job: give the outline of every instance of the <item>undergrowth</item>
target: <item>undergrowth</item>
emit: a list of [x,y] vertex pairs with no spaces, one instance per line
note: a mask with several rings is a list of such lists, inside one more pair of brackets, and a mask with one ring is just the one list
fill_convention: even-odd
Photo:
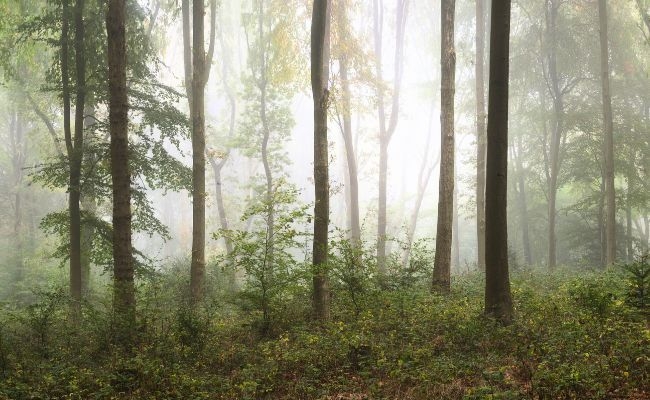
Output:
[[[67,300],[60,289],[38,294],[29,306],[4,305],[0,317],[0,398],[7,399],[531,399],[641,399],[650,397],[650,334],[646,312],[629,300],[630,276],[621,268],[605,273],[561,271],[552,275],[533,270],[518,270],[511,279],[516,312],[515,322],[505,328],[482,316],[483,280],[480,274],[465,275],[454,279],[452,293],[446,297],[429,294],[424,280],[381,290],[366,281],[350,297],[344,287],[334,293],[331,323],[320,327],[309,322],[309,292],[296,290],[285,298],[272,327],[259,334],[260,310],[246,306],[238,294],[218,289],[199,309],[191,310],[182,299],[184,269],[171,269],[139,287],[138,344],[129,354],[110,345],[109,293],[101,294],[82,306],[82,317],[73,324],[67,312]],[[218,269],[211,278],[215,288],[220,287]]]

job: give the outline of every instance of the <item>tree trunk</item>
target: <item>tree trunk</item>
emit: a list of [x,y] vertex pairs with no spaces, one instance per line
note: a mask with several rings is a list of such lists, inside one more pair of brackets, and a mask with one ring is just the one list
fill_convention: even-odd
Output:
[[616,260],[616,213],[615,198],[614,175],[614,161],[613,124],[609,72],[608,30],[607,23],[607,5],[605,0],[598,0],[599,11],[600,31],[600,64],[603,107],[604,160],[605,190],[606,205],[605,216],[605,236],[606,248],[605,267],[613,266]]
[[440,153],[434,162],[434,163],[428,166],[429,158],[430,143],[432,136],[433,115],[434,105],[433,103],[429,123],[429,128],[424,156],[422,162],[418,176],[418,189],[416,197],[416,202],[413,211],[411,215],[410,222],[407,228],[407,236],[406,245],[402,260],[402,264],[403,268],[407,268],[410,256],[420,210],[429,181],[433,171],[440,161]]
[[135,295],[131,221],[132,217],[130,201],[131,195],[131,181],[129,163],[128,122],[128,106],[126,76],[126,48],[125,21],[126,17],[125,0],[110,0],[106,17],[108,49],[109,119],[111,141],[110,146],[113,209],[113,240],[114,284],[113,305],[116,321],[118,343],[129,345],[133,338],[135,331]]
[[452,238],[452,261],[451,266],[457,270],[460,268],[460,253],[459,230],[458,200],[457,170],[456,166],[454,169],[454,186],[453,199]]
[[[230,59],[226,54],[226,50],[225,40],[223,36],[223,29],[219,29],[219,37],[222,53],[222,80],[227,95],[230,108],[230,115],[228,137],[230,138],[234,137],[237,111],[237,103],[235,94],[228,81],[230,74]],[[221,229],[228,230],[229,226],[223,199],[222,186],[222,170],[226,163],[230,155],[230,150],[228,150],[221,160],[217,161],[214,156],[209,156],[209,161],[213,170],[215,187],[215,196]],[[227,256],[231,254],[233,249],[233,245],[230,238],[226,237],[224,239]],[[233,271],[231,278],[233,286],[235,284],[234,280],[235,276]]]
[[[95,187],[86,187],[80,198],[81,209],[86,216],[82,221],[81,232],[81,276],[82,296],[87,296],[90,290],[91,260],[92,244],[95,231],[95,224],[88,219],[96,215],[97,202],[94,195]],[[86,104],[84,122],[84,129],[86,132],[91,129],[95,119],[95,108],[90,104]],[[91,165],[97,162],[95,155],[90,161]],[[87,98],[93,97],[88,94]]]
[[68,1],[64,0],[63,4],[61,67],[64,109],[64,129],[69,168],[69,235],[70,241],[69,255],[70,259],[70,292],[73,300],[73,313],[77,314],[81,297],[81,223],[80,204],[81,182],[81,167],[83,155],[83,131],[85,84],[85,69],[84,22],[83,18],[84,0],[77,0],[74,9],[74,24],[75,28],[74,43],[76,76],[75,125],[73,138],[70,123],[70,109],[71,95],[69,77],[69,29],[70,13]]
[[476,107],[477,153],[476,188],[477,241],[477,266],[480,271],[485,271],[485,179],[486,137],[485,116],[484,71],[484,58],[485,28],[483,0],[476,0],[476,60],[475,65],[476,87]]
[[[361,233],[360,226],[359,196],[357,164],[353,140],[350,101],[351,103],[350,85],[348,75],[348,59],[346,51],[342,51],[339,62],[342,91],[343,137],[344,141],[347,165],[347,174],[349,194],[349,210],[350,232],[351,244],[354,246],[359,246]],[[344,38],[349,36],[348,27],[348,21],[344,2],[339,1],[339,15],[341,31],[339,34]]]
[[556,243],[556,221],[557,211],[556,207],[558,184],[558,178],[560,166],[560,157],[561,145],[564,133],[563,132],[564,105],[563,98],[565,92],[560,86],[560,80],[557,69],[557,21],[558,9],[560,5],[557,0],[546,0],[546,25],[549,44],[549,48],[547,56],[548,62],[548,72],[551,82],[551,94],[553,98],[554,118],[554,123],[550,146],[550,154],[548,182],[549,199],[548,204],[548,267],[551,271],[555,270],[557,264]]
[[454,28],[455,0],[441,0],[441,35],[442,39],[441,48],[441,155],[437,228],[435,257],[433,270],[432,289],[438,291],[447,293],[450,289],[450,271],[452,238],[453,208],[455,147],[454,140],[454,103],[455,81],[455,63]]
[[203,1],[193,1],[192,6],[193,11],[192,60],[192,104],[191,108],[192,128],[192,150],[193,154],[192,177],[192,191],[193,205],[192,256],[190,275],[190,289],[192,301],[196,303],[202,300],[204,295],[205,265],[205,202],[206,198],[205,183],[205,117],[204,92],[206,80],[206,72],[204,44],[204,22],[205,6]]
[[383,30],[383,3],[379,0],[374,0],[373,4],[375,63],[376,76],[378,83],[377,88],[379,128],[379,181],[377,250],[377,264],[380,277],[386,274],[386,269],[387,209],[388,147],[395,131],[398,119],[399,109],[399,100],[403,68],[403,53],[406,19],[408,8],[408,0],[398,0],[396,7],[396,40],[394,62],[394,75],[391,112],[387,127],[386,122],[386,115],[383,88],[382,48]]
[[490,66],[487,138],[486,193],[486,268],[485,313],[506,324],[511,322],[513,315],[508,266],[507,203],[508,121],[509,54],[510,11],[511,7],[510,0],[493,0],[492,4],[490,46]]
[[626,207],[626,263],[632,263],[634,256],[633,242],[632,219],[632,210],[631,203],[632,191],[631,184],[633,177],[633,172],[628,172],[627,180]]
[[525,171],[523,167],[522,158],[523,145],[521,135],[517,137],[518,149],[515,155],[518,186],[519,187],[518,194],[518,199],[521,222],[522,238],[522,244],[526,265],[532,265],[532,257],[529,233],[529,223],[526,191],[525,178]]
[[326,268],[328,257],[329,188],[328,165],[327,114],[329,92],[327,86],[329,72],[327,67],[326,48],[328,29],[327,30],[329,15],[329,0],[314,0],[311,31],[311,82],[314,105],[314,177],[315,197],[314,220],[313,257],[314,274],[313,279],[313,303],[315,318],[321,321],[327,321],[330,315],[329,304],[329,285]]
[[15,255],[14,283],[21,282],[24,278],[24,270],[23,253],[24,249],[23,226],[23,192],[22,188],[23,184],[23,169],[25,164],[26,152],[26,142],[22,115],[16,109],[10,113],[10,124],[9,128],[11,149],[11,160],[13,176],[14,206],[13,237],[15,247],[13,252]]

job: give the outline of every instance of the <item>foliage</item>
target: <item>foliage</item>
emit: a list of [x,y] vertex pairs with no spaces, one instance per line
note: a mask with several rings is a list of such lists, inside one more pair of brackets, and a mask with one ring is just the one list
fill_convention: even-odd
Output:
[[648,254],[641,257],[634,263],[624,265],[623,268],[627,273],[627,279],[626,302],[631,306],[638,309],[641,313],[645,313],[649,317],[650,309],[650,267]]
[[[303,291],[300,285],[306,278],[305,260],[298,257],[303,251],[308,236],[305,231],[307,220],[307,205],[297,205],[298,191],[282,181],[274,190],[271,199],[261,198],[247,210],[242,217],[242,221],[252,219],[252,227],[251,231],[237,230],[220,230],[214,238],[227,237],[233,244],[233,252],[220,257],[217,262],[228,268],[241,268],[245,273],[245,286],[241,294],[242,298],[251,304],[255,310],[261,312],[260,333],[266,334],[270,333],[272,321],[278,317],[278,311]],[[268,216],[273,213],[273,222],[272,237],[270,234]]]
[[[226,302],[227,276],[214,270],[208,279],[220,301],[209,300],[190,315],[183,294],[187,263],[179,260],[139,288],[138,346],[129,355],[109,346],[110,291],[83,306],[83,317],[71,341],[65,295],[59,289],[43,292],[33,306],[22,309],[3,308],[0,314],[0,398],[65,398],[166,399],[352,398],[456,399],[591,398],[645,398],[649,392],[650,358],[646,352],[650,342],[646,323],[634,317],[634,308],[624,301],[626,276],[619,272],[578,274],[562,270],[552,276],[528,270],[515,273],[512,284],[517,314],[516,322],[504,328],[481,316],[483,279],[479,273],[457,278],[451,296],[441,297],[416,288],[364,292],[363,309],[356,313],[348,298],[338,291],[333,298],[333,321],[319,328],[303,324],[303,318],[285,318],[293,312],[305,312],[305,301],[284,303],[295,310],[274,308],[274,336],[259,338],[259,309],[247,307],[240,301]],[[611,293],[614,299],[601,315],[590,299],[607,299]],[[585,285],[594,279],[598,285]]]

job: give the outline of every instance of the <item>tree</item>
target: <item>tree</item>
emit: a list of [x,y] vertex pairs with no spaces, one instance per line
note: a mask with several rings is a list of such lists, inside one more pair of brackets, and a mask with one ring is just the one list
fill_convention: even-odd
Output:
[[[344,141],[347,169],[347,177],[349,201],[349,213],[350,237],[352,245],[356,247],[360,246],[361,236],[359,202],[359,190],[357,162],[353,139],[351,113],[351,95],[349,73],[349,55],[345,44],[337,43],[339,48],[339,68],[341,83],[341,112],[343,121],[342,132]],[[351,31],[349,24],[347,13],[346,2],[338,0],[337,18],[338,36],[339,40],[349,42],[351,39]]]
[[327,274],[328,248],[329,202],[329,189],[327,123],[327,113],[329,92],[327,88],[328,75],[329,73],[327,56],[329,52],[325,47],[330,43],[327,37],[330,13],[329,6],[329,0],[314,0],[311,29],[311,82],[314,105],[314,180],[315,196],[314,219],[313,257],[312,262],[314,270],[313,279],[313,306],[316,319],[324,321],[329,319],[329,286]]
[[600,59],[603,117],[603,125],[604,145],[603,149],[604,155],[605,199],[606,206],[605,219],[605,266],[610,266],[616,261],[616,212],[614,178],[614,156],[613,133],[612,104],[611,105],[608,39],[607,6],[605,0],[598,0],[600,31]]
[[399,104],[403,67],[403,52],[406,22],[408,11],[408,0],[398,0],[396,6],[396,36],[394,62],[394,75],[390,116],[387,122],[384,100],[382,57],[383,21],[383,3],[379,0],[373,0],[373,6],[375,61],[375,70],[377,82],[376,88],[378,100],[379,136],[380,153],[379,158],[379,178],[377,256],[378,271],[380,275],[385,274],[386,248],[387,222],[386,210],[387,206],[388,149],[391,140],[396,129],[399,115]]
[[204,23],[205,5],[203,0],[192,2],[192,47],[190,43],[189,0],[183,0],[182,5],[184,56],[185,86],[189,105],[192,128],[192,197],[193,201],[192,234],[192,247],[190,273],[190,292],[193,303],[199,301],[203,298],[205,271],[205,202],[206,198],[205,181],[206,148],[205,141],[205,86],[209,78],[211,64],[214,51],[214,45],[216,18],[216,0],[211,0],[210,41],[207,57],[204,48]]
[[456,59],[454,41],[454,26],[455,0],[442,0],[441,5],[441,143],[441,154],[439,188],[438,215],[436,238],[436,247],[433,272],[432,289],[442,292],[448,292],[450,288],[450,273],[452,238],[454,175],[454,111],[455,69]]
[[[230,110],[229,111],[228,139],[232,140],[235,134],[237,110],[237,100],[235,91],[230,82],[232,71],[232,62],[231,57],[228,53],[229,48],[227,48],[224,36],[224,29],[222,23],[219,30],[219,40],[222,53],[222,81],[228,101]],[[222,186],[222,171],[228,160],[230,155],[230,148],[224,152],[208,151],[206,153],[214,175],[215,193],[215,198],[217,205],[218,216],[221,227],[224,231],[230,230],[224,202]],[[224,237],[225,247],[227,256],[233,252],[233,244],[229,237]],[[235,278],[233,273],[232,278]]]
[[477,232],[477,268],[482,271],[485,270],[485,178],[486,136],[485,117],[484,70],[484,43],[485,41],[484,0],[476,0],[476,34],[475,38],[476,54],[475,66],[476,88],[476,127],[477,143],[476,198]]
[[485,298],[485,313],[504,323],[509,323],[513,317],[513,312],[509,278],[508,261],[507,208],[508,122],[509,52],[510,14],[511,0],[492,0],[491,25],[487,140],[486,191],[486,275]]
[[[560,171],[565,153],[567,137],[567,130],[565,124],[565,98],[576,86],[581,81],[578,77],[566,78],[565,74],[561,74],[558,67],[558,43],[560,34],[558,28],[558,20],[559,10],[563,3],[558,0],[546,0],[545,6],[546,46],[546,65],[545,76],[547,80],[547,85],[552,99],[553,121],[548,148],[545,143],[544,150],[546,162],[546,177],[548,189],[548,267],[551,271],[555,269],[557,264],[557,239],[556,230],[557,208],[557,193],[560,186]],[[546,133],[543,137],[546,141]]]
[[84,5],[84,0],[76,0],[74,10],[74,42],[76,82],[75,117],[74,138],[72,134],[71,121],[71,108],[70,69],[69,62],[71,58],[69,49],[70,35],[69,31],[70,19],[70,9],[68,0],[63,0],[62,5],[63,13],[61,27],[61,42],[60,61],[64,122],[64,132],[69,168],[68,198],[69,226],[70,294],[77,304],[81,299],[81,277],[82,273],[81,262],[81,214],[80,207],[81,185],[81,171],[83,156],[83,128],[85,88],[85,74],[84,21],[83,15]]
[[126,65],[125,0],[110,0],[106,16],[109,99],[110,149],[113,207],[113,239],[114,285],[113,306],[115,311],[118,330],[118,340],[127,344],[133,335],[135,324],[135,304],[134,271],[132,246],[131,209],[131,184],[129,162],[128,123],[128,106],[126,76]]
[[432,108],[429,123],[429,129],[423,157],[418,175],[416,201],[407,226],[406,240],[404,253],[402,257],[402,268],[407,269],[411,253],[421,207],[425,196],[426,190],[432,174],[434,170],[439,163],[440,159],[439,153],[432,164],[430,160],[430,144],[432,136],[433,118],[433,109],[435,104],[432,104]]

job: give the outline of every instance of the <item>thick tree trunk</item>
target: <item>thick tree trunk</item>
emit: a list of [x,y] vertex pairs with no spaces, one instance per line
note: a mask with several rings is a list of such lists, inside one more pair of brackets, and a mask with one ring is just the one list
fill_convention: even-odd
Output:
[[606,252],[605,263],[607,267],[611,266],[616,260],[616,213],[615,198],[614,175],[614,164],[613,123],[609,74],[608,28],[607,19],[607,5],[605,0],[598,0],[599,11],[600,31],[600,60],[603,113],[604,157],[605,193],[606,200],[605,225]]
[[327,27],[330,14],[328,0],[314,0],[313,8],[311,34],[311,82],[314,105],[314,177],[315,197],[314,220],[313,257],[313,301],[314,315],[317,320],[324,321],[328,320],[330,316],[329,303],[329,285],[326,268],[328,257],[329,190],[328,160],[327,119],[328,98],[329,92],[327,88],[328,72],[326,56],[328,52],[326,48],[328,31]]
[[439,190],[438,213],[435,256],[433,272],[432,287],[435,291],[446,292],[450,291],[450,271],[452,238],[453,208],[455,148],[454,139],[454,104],[455,82],[455,63],[454,28],[455,0],[441,0],[441,35],[442,39],[441,48],[441,156]]
[[108,49],[109,119],[111,143],[110,147],[113,208],[113,239],[114,285],[113,305],[116,321],[118,342],[129,345],[135,333],[135,297],[131,221],[132,217],[130,201],[131,195],[131,181],[129,163],[128,124],[128,104],[126,78],[126,67],[125,0],[110,0],[106,17]]
[[192,256],[190,272],[190,290],[193,303],[202,301],[204,294],[205,266],[205,202],[206,198],[205,179],[205,109],[204,99],[206,78],[206,72],[204,44],[204,22],[205,6],[203,1],[193,1],[192,6],[193,10],[192,65],[192,103],[191,107],[192,129],[192,150],[193,154],[192,177],[192,191],[193,205]]
[[81,183],[81,169],[83,154],[83,129],[85,90],[85,67],[84,24],[83,16],[84,0],[77,0],[74,9],[74,21],[75,31],[74,40],[76,81],[75,120],[74,137],[72,137],[70,125],[70,100],[71,94],[69,86],[69,53],[68,49],[69,35],[69,12],[68,2],[64,1],[63,12],[61,64],[63,87],[64,109],[64,126],[67,152],[69,163],[69,205],[70,263],[70,291],[74,302],[73,307],[77,312],[81,298],[81,220],[80,205]]
[[484,53],[485,33],[484,28],[485,26],[483,0],[476,0],[476,60],[475,65],[476,87],[476,107],[477,153],[476,188],[477,241],[477,266],[480,271],[485,271],[485,174],[486,142],[484,76]]
[[512,320],[513,312],[509,278],[508,261],[507,208],[508,119],[509,55],[510,10],[511,6],[510,0],[492,0],[492,29],[490,37],[490,66],[487,138],[486,193],[486,268],[485,313],[506,324]]

